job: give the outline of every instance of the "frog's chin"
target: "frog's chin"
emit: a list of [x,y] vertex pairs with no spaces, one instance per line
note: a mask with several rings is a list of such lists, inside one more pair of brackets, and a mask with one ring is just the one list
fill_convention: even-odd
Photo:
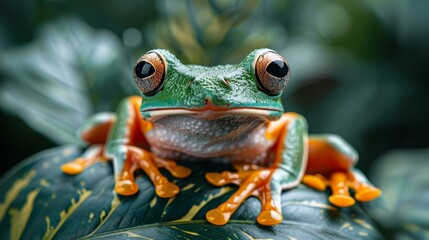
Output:
[[140,111],[143,117],[148,120],[154,121],[158,119],[166,116],[179,115],[186,115],[194,117],[208,120],[221,118],[226,116],[237,115],[250,116],[267,120],[273,121],[279,119],[282,113],[282,111],[276,109],[262,108],[239,108],[217,109],[193,109],[171,108],[161,108],[159,109],[151,109]]

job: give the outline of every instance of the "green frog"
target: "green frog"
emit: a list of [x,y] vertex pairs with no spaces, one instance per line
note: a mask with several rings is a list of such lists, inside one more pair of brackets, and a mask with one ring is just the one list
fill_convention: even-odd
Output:
[[[270,226],[282,222],[280,199],[282,191],[296,186],[302,182],[315,189],[323,191],[329,186],[333,192],[328,201],[339,207],[349,207],[357,201],[369,201],[380,196],[381,192],[353,170],[359,156],[355,150],[341,138],[335,135],[308,135],[306,120],[298,113],[284,112],[280,96],[288,84],[291,74],[288,62],[272,49],[255,49],[237,65],[223,65],[210,67],[195,65],[184,65],[168,50],[156,49],[148,52],[139,58],[133,69],[134,82],[142,95],[129,97],[121,102],[116,114],[98,114],[89,119],[80,129],[80,138],[91,145],[82,156],[62,166],[64,173],[77,174],[98,161],[113,160],[116,193],[127,196],[137,193],[139,188],[135,181],[134,172],[139,169],[143,170],[152,182],[159,197],[170,198],[180,193],[180,188],[162,175],[158,168],[165,168],[176,178],[185,178],[191,174],[191,169],[178,164],[176,160],[216,161],[220,164],[232,163],[236,171],[210,172],[205,173],[206,180],[217,187],[235,183],[239,187],[229,199],[218,207],[207,212],[206,217],[209,222],[216,225],[225,225],[232,215],[248,197],[255,196],[261,200],[262,208],[257,220],[260,224]],[[350,194],[350,189],[354,191],[354,198]]]

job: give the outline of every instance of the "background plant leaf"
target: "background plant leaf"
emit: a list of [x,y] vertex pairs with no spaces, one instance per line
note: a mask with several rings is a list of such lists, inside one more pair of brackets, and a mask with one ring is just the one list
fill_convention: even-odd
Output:
[[[50,24],[45,25],[40,31],[38,38],[27,46],[7,50],[0,56],[0,71],[5,77],[0,90],[1,107],[20,116],[28,125],[59,143],[78,143],[74,132],[94,110],[107,109],[115,109],[117,102],[127,93],[133,93],[130,89],[131,84],[119,85],[117,80],[127,78],[127,70],[118,40],[114,35],[106,31],[95,31],[81,21],[71,18],[65,18]],[[107,90],[113,92],[107,96],[103,95]]]
[[385,154],[379,158],[371,172],[372,178],[375,184],[383,190],[385,205],[382,207],[374,207],[374,203],[370,203],[366,206],[371,207],[371,216],[380,224],[387,239],[429,239],[429,206],[428,202],[429,196],[429,148],[421,149],[396,150]]
[[175,181],[182,190],[177,197],[169,199],[162,199],[155,196],[153,187],[145,175],[137,178],[140,189],[138,194],[128,197],[118,197],[113,192],[113,179],[111,163],[98,163],[77,176],[67,176],[60,171],[60,165],[80,155],[80,150],[73,146],[64,146],[42,152],[23,162],[0,180],[0,238],[7,239],[13,236],[19,238],[72,239],[90,237],[105,239],[112,238],[131,238],[170,239],[185,237],[190,239],[207,238],[223,238],[240,239],[244,238],[301,239],[382,239],[370,218],[359,204],[349,208],[338,209],[327,202],[329,192],[318,192],[301,185],[282,194],[282,201],[284,221],[279,225],[271,227],[263,227],[258,225],[255,220],[261,208],[259,201],[250,197],[234,214],[230,223],[222,227],[211,225],[205,221],[205,212],[216,207],[228,198],[236,187],[230,186],[219,188],[209,185],[204,178],[204,174],[207,170],[220,171],[231,168],[231,166],[205,162],[183,162],[194,170],[189,178]]

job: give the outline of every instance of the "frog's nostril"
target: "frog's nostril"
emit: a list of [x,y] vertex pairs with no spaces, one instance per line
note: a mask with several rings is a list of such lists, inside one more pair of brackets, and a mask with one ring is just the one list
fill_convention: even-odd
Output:
[[229,79],[223,78],[221,78],[222,83],[228,88],[230,89],[231,87]]
[[205,96],[204,103],[206,106],[209,105],[213,105],[213,101],[211,97],[207,96],[206,98]]
[[193,85],[195,81],[196,78],[191,78],[189,81],[189,85]]

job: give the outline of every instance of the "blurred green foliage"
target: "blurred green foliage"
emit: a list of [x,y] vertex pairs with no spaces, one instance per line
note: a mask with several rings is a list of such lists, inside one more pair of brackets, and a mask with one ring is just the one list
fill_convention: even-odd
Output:
[[[376,157],[390,149],[427,147],[429,143],[429,93],[428,69],[429,63],[429,2],[424,0],[406,1],[401,0],[325,1],[309,0],[295,1],[227,0],[183,1],[166,0],[154,1],[111,0],[77,1],[52,0],[48,1],[2,1],[0,7],[0,101],[2,120],[2,173],[25,157],[44,148],[58,144],[77,142],[74,131],[86,117],[97,111],[113,111],[120,98],[137,93],[132,83],[131,69],[135,59],[148,50],[154,48],[167,48],[185,63],[207,65],[236,63],[255,48],[268,47],[277,50],[289,61],[292,69],[292,81],[283,94],[285,110],[299,112],[308,118],[311,133],[334,133],[342,136],[358,149],[361,157],[358,167],[367,173]],[[374,175],[383,171],[377,168]]]
[[383,208],[375,202],[370,202],[365,206],[369,211],[373,218],[379,224],[379,228],[384,234],[386,239],[429,239],[429,207],[428,203],[429,197],[429,177],[428,173],[429,165],[429,148],[421,149],[406,149],[394,150],[382,155],[371,170],[370,174],[373,178],[374,183],[383,190]]

